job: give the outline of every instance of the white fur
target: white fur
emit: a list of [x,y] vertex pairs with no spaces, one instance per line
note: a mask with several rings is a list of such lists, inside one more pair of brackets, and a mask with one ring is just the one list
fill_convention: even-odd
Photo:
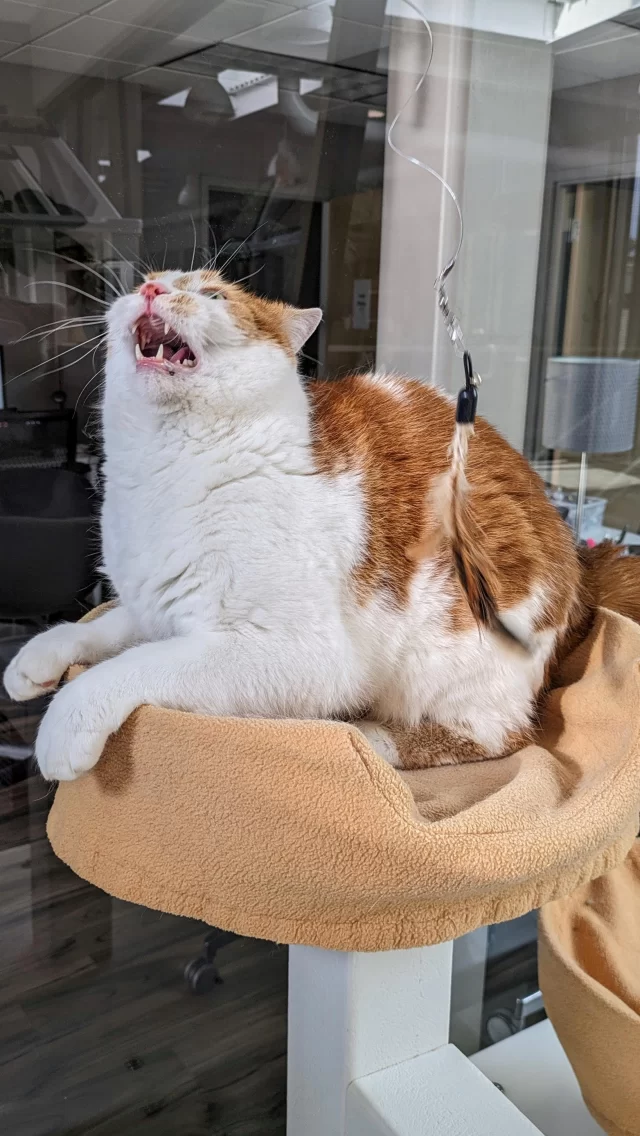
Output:
[[[366,606],[359,606],[350,583],[366,542],[366,521],[358,471],[331,478],[313,471],[307,399],[291,358],[275,344],[247,341],[236,328],[223,301],[212,302],[193,292],[194,311],[178,313],[172,308],[175,292],[157,297],[153,308],[184,335],[197,354],[197,367],[174,376],[136,371],[131,328],[145,307],[139,295],[118,299],[111,309],[103,421],[107,459],[103,533],[104,565],[120,596],[121,607],[89,624],[57,627],[29,643],[9,666],[4,683],[14,699],[34,697],[76,661],[99,663],[56,694],[39,731],[35,755],[45,778],[70,779],[95,765],[107,738],[142,703],[219,715],[321,717],[359,715],[366,707],[377,718],[416,723],[424,716],[467,733],[498,753],[508,731],[526,724],[554,637],[538,636],[533,657],[524,663],[493,639],[476,631],[454,636],[446,628],[452,599],[446,575],[432,562],[425,562],[414,581],[408,606],[401,611],[383,590]],[[531,638],[539,596],[509,615],[514,628]],[[295,323],[291,341],[316,324],[317,315]]]
[[397,745],[389,729],[380,723],[361,719],[357,724],[358,729],[362,732],[373,750],[393,767],[402,768]]

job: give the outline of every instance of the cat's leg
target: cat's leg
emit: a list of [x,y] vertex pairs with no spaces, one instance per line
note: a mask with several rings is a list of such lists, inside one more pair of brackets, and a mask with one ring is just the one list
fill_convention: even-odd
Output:
[[110,609],[95,619],[85,623],[61,623],[32,638],[15,656],[4,673],[4,685],[10,697],[17,701],[29,700],[51,692],[71,665],[78,663],[94,664],[117,654],[133,643],[137,637],[134,623],[125,608],[120,606]]
[[46,779],[73,779],[96,764],[110,734],[116,731],[136,708],[144,704],[214,715],[276,715],[289,712],[297,713],[298,707],[287,701],[287,692],[311,686],[315,672],[304,642],[287,641],[275,636],[234,631],[194,635],[135,646],[78,676],[56,694],[42,722],[35,746],[36,759]]
[[448,765],[458,765],[481,761],[510,754],[530,744],[532,732],[525,728],[507,734],[500,749],[491,751],[468,735],[425,719],[415,727],[391,723],[382,724],[370,721],[362,721],[355,723],[376,753],[394,767],[406,770],[416,770]]

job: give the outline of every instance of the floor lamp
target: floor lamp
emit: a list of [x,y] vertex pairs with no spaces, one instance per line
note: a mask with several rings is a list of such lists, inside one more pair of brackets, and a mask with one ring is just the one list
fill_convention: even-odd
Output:
[[569,357],[549,357],[546,374],[542,443],[547,448],[581,453],[581,459],[574,532],[579,540],[587,486],[587,460],[589,454],[619,453],[631,450],[635,442],[640,359]]

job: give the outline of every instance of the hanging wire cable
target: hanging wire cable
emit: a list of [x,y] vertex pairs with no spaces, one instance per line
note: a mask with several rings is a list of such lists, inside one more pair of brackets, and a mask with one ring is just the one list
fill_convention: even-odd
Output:
[[429,74],[434,54],[434,42],[433,33],[429,22],[424,14],[413,0],[402,0],[418,16],[429,36],[429,50],[427,64],[417,83],[391,122],[387,134],[387,141],[390,148],[399,157],[435,178],[448,195],[456,210],[459,230],[457,245],[453,254],[438,274],[434,283],[439,308],[442,314],[449,337],[457,354],[464,357],[466,349],[461,324],[451,307],[445,286],[445,282],[457,264],[464,238],[464,224],[462,211],[458,197],[446,178],[434,168],[413,155],[400,148],[394,141],[394,132],[405,111],[417,96],[425,83]]

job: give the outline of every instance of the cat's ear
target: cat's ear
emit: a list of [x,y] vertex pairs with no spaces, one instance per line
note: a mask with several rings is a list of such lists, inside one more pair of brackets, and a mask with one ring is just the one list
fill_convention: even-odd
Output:
[[288,311],[287,330],[294,353],[299,351],[317,328],[323,316],[321,308],[312,308],[302,309],[291,307]]

